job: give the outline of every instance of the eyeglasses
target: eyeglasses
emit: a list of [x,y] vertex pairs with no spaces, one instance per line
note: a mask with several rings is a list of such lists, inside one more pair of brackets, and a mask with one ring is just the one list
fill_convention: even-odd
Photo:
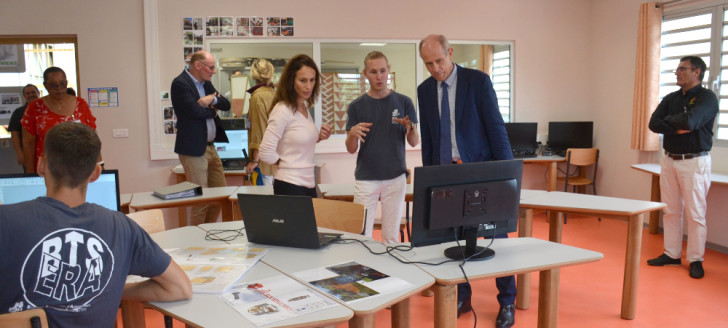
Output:
[[696,69],[696,67],[678,67],[677,69],[673,70],[673,74],[675,72],[682,72],[680,73],[687,71],[687,70],[691,70],[691,71]]
[[216,70],[216,66],[214,64],[212,65],[207,65],[203,63],[201,63],[201,64],[209,69],[209,70],[214,71]]
[[66,88],[68,84],[68,81],[63,81],[58,84],[47,84],[45,85],[48,89],[52,89]]

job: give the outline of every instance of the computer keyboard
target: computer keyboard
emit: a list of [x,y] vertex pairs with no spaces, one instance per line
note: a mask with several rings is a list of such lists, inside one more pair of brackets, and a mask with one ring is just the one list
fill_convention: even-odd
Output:
[[536,150],[514,150],[516,149],[512,150],[513,156],[515,158],[530,158],[537,157]]

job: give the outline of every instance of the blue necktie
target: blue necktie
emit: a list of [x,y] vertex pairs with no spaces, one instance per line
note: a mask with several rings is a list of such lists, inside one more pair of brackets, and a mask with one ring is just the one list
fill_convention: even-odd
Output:
[[440,130],[440,164],[452,164],[452,151],[450,121],[450,113],[448,91],[448,86],[446,82],[441,82],[442,90],[442,97],[440,109],[441,109]]

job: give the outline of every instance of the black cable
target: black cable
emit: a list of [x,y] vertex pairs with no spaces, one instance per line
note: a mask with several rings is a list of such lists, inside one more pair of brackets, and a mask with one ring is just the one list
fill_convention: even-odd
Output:
[[[228,229],[210,230],[206,232],[205,239],[207,241],[222,241],[226,242],[234,240],[238,237],[244,236],[243,230],[246,229],[243,227],[239,229]],[[220,237],[219,235],[228,233],[232,235]]]

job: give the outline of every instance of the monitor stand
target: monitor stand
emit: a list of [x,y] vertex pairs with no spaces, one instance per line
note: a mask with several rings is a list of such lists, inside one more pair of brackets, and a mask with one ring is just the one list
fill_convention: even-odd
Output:
[[[484,247],[477,246],[477,239],[478,227],[463,227],[463,238],[466,241],[465,246],[455,246],[448,248],[444,251],[445,256],[454,260],[462,260],[467,259],[470,261],[480,261],[489,259],[495,256],[494,250]],[[474,256],[473,254],[478,254]]]

